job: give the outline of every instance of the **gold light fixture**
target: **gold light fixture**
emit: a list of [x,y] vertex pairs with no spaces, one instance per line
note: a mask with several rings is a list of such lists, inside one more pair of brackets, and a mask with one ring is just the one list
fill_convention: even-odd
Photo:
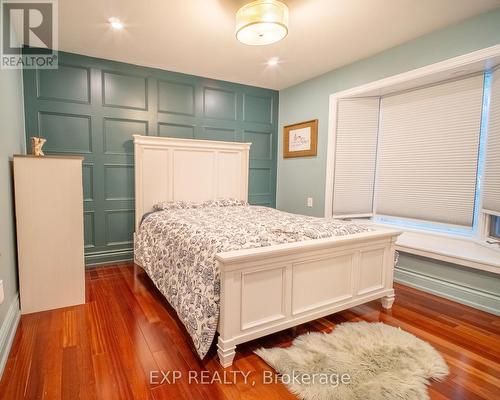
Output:
[[236,36],[239,41],[248,45],[267,45],[282,40],[288,33],[288,20],[289,14],[288,7],[280,1],[274,0],[257,0],[245,5],[238,10],[236,16]]

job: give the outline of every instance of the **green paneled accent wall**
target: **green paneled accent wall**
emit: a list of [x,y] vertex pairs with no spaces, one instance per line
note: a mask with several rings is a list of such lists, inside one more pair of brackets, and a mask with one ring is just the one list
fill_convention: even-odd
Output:
[[69,53],[59,52],[59,70],[24,71],[26,138],[29,147],[29,137],[37,135],[48,138],[44,149],[47,154],[80,154],[84,156],[83,175],[85,241],[86,264],[90,265],[132,258],[132,235],[134,227],[134,175],[132,135],[137,134],[169,137],[251,142],[249,201],[253,204],[275,207],[277,150],[278,92],[271,90],[99,59]]

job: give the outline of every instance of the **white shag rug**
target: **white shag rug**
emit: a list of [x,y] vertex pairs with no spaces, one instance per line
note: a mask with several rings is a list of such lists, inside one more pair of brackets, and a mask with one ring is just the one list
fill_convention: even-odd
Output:
[[403,330],[380,323],[355,322],[338,325],[331,333],[307,333],[296,338],[291,346],[287,348],[258,349],[255,352],[279,373],[279,380],[301,399],[308,400],[394,400],[415,400],[428,399],[427,385],[430,379],[443,380],[449,373],[447,365],[439,353],[428,343]]

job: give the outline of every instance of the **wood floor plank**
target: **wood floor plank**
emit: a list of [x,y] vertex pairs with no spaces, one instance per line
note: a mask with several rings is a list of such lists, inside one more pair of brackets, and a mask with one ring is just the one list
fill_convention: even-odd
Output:
[[45,359],[43,365],[37,366],[39,368],[45,370],[45,375],[42,398],[45,400],[56,399],[62,399],[62,393],[63,356],[64,346],[62,334],[63,328],[63,312],[53,311],[55,312],[50,312],[50,324],[49,333],[44,344]]
[[63,346],[64,348],[68,347],[72,347],[76,346],[77,333],[76,318],[76,314],[77,308],[70,308],[72,309],[67,309],[63,311]]
[[[42,370],[46,369],[48,360],[46,349],[46,345],[49,340],[51,335],[50,326],[51,321],[49,312],[44,312],[39,314],[39,317],[37,321],[37,331],[34,340],[31,356],[29,372],[25,389],[25,398],[41,399],[43,395],[44,381],[53,378],[48,375],[39,372]],[[55,313],[61,315],[61,311],[57,310]],[[58,341],[60,340],[60,336],[58,334]]]
[[[127,399],[152,400],[175,399],[224,400],[230,399],[267,400],[296,398],[281,383],[263,384],[263,372],[273,370],[253,352],[260,347],[290,346],[296,336],[309,332],[330,332],[336,325],[346,322],[381,322],[401,328],[429,342],[442,354],[450,368],[450,375],[442,382],[432,382],[429,388],[429,397],[434,400],[457,399],[500,399],[500,319],[493,315],[402,285],[395,285],[396,301],[392,310],[383,310],[379,302],[364,304],[239,346],[233,367],[224,369],[219,366],[214,345],[204,360],[198,359],[186,330],[173,310],[143,271],[129,262],[106,267],[99,267],[86,272],[86,304],[62,309],[22,316],[0,384],[0,399],[12,400],[25,399],[68,400],[79,399],[101,400]],[[152,375],[175,370],[183,375],[176,383],[152,380]],[[206,385],[200,378],[205,373],[208,377],[220,376],[224,373],[235,373],[236,379],[226,384],[216,381]],[[191,373],[197,380],[187,379]],[[249,383],[242,378],[247,373]]]
[[[21,399],[25,398],[29,375],[32,364],[34,347],[38,328],[38,315],[28,315],[23,317],[19,325],[16,335],[20,335],[21,339],[17,342],[19,347],[15,359],[9,359],[8,362],[14,362],[13,371],[7,382],[5,377],[2,376],[2,394],[8,399]],[[18,382],[14,385],[8,383],[12,382]]]
[[62,374],[61,387],[62,398],[67,399],[78,399],[80,394],[80,390],[81,382],[79,378],[79,374],[77,356],[77,350],[76,346],[63,348]]
[[76,314],[77,336],[76,353],[77,363],[76,367],[79,372],[78,377],[79,390],[77,399],[86,399],[93,400],[97,399],[96,387],[93,366],[91,341],[90,336],[90,331],[87,317],[89,310],[89,304],[85,304],[84,306],[81,306],[76,309]]

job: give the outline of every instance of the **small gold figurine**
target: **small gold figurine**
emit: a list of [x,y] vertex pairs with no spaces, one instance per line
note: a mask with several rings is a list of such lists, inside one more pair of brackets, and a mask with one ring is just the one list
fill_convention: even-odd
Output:
[[31,137],[32,150],[32,154],[36,156],[44,156],[44,151],[43,153],[42,148],[46,141],[46,139],[41,137]]

